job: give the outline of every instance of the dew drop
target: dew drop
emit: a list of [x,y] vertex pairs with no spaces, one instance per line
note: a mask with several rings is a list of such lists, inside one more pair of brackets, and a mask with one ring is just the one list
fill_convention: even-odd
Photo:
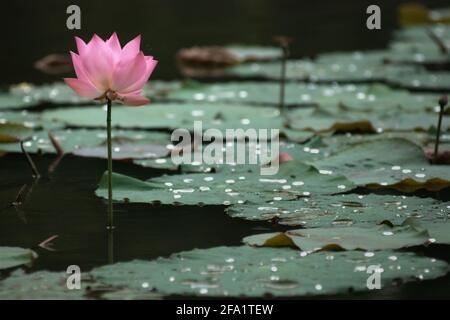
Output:
[[395,256],[389,256],[389,260],[394,261],[398,260],[397,259],[397,257]]

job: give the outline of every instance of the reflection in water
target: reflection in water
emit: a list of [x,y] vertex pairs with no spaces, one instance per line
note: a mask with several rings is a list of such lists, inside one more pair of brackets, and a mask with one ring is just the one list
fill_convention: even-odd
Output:
[[114,227],[110,228],[106,228],[108,229],[107,235],[108,233],[108,264],[113,264],[114,262]]

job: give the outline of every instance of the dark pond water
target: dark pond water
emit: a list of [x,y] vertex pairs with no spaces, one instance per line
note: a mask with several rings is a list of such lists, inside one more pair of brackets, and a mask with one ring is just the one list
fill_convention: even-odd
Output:
[[[135,0],[120,1],[106,0],[41,0],[37,1],[15,0],[2,3],[3,16],[0,22],[3,43],[0,58],[1,73],[0,84],[16,83],[25,81],[36,82],[56,81],[57,77],[45,75],[33,68],[33,62],[50,53],[65,53],[74,49],[73,35],[90,38],[94,32],[105,38],[116,30],[121,38],[128,40],[138,34],[142,34],[144,52],[153,54],[160,62],[152,76],[155,79],[170,79],[179,77],[173,56],[182,47],[197,45],[207,45],[237,43],[264,45],[272,45],[272,36],[281,34],[291,36],[297,40],[292,46],[292,57],[311,56],[321,52],[344,50],[361,50],[384,47],[389,39],[392,31],[396,26],[396,9],[399,4],[409,2],[404,0],[375,1],[363,0],[327,0],[305,1],[279,0],[235,0],[219,1],[199,0],[191,1]],[[366,28],[366,7],[371,4],[378,4],[381,8],[382,30],[371,31]],[[81,30],[70,31],[66,27],[66,7],[72,4],[78,4],[81,9]],[[422,0],[428,7],[440,7],[448,5],[448,0]]]
[[[105,36],[116,30],[121,37],[128,39],[139,33],[144,37],[144,51],[153,53],[160,62],[154,74],[153,79],[179,79],[173,56],[180,47],[195,45],[233,43],[256,44],[271,44],[272,35],[285,34],[297,39],[292,51],[294,57],[310,56],[325,51],[379,48],[385,46],[395,26],[395,7],[403,1],[378,1],[382,8],[383,26],[382,31],[370,32],[365,27],[365,8],[372,2],[362,1],[237,1],[149,1],[127,0],[125,6],[123,1],[30,1],[18,0],[4,5],[6,14],[2,21],[8,27],[1,27],[4,45],[0,58],[1,71],[0,85],[27,81],[37,83],[56,81],[58,77],[43,74],[33,68],[34,61],[50,53],[63,53],[74,48],[72,37],[76,34],[86,38],[95,32]],[[0,158],[0,246],[10,245],[36,249],[40,256],[31,270],[65,270],[69,264],[78,264],[83,271],[107,263],[106,207],[104,201],[93,195],[97,184],[106,167],[106,161],[66,156],[51,177],[46,175],[33,184],[28,164],[22,155],[10,154]],[[257,223],[231,218],[223,213],[224,206],[182,207],[118,204],[115,208],[114,261],[124,261],[138,258],[150,259],[193,248],[205,248],[223,245],[239,245],[243,237],[253,233],[286,229],[265,223]],[[344,297],[374,298],[449,297],[450,276],[438,280],[360,295],[349,295]],[[77,33],[65,29],[65,7],[77,2],[82,8],[82,31]],[[116,162],[113,171],[144,179],[159,175],[166,172],[141,168],[128,163]],[[416,249],[424,254],[450,261],[450,251],[442,246]],[[33,187],[24,204],[17,209],[11,205],[23,185]],[[52,156],[33,156],[38,167],[44,173],[53,160]],[[54,241],[55,252],[40,249],[37,244],[54,235],[59,235]],[[426,1],[428,5],[444,6],[448,1]],[[449,199],[447,190],[444,198]]]

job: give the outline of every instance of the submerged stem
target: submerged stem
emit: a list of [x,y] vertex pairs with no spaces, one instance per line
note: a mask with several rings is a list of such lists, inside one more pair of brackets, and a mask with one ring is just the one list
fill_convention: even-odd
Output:
[[111,127],[111,117],[112,101],[109,99],[107,99],[107,137],[108,159],[108,228],[111,229],[113,228],[113,202],[112,198],[113,194],[112,193],[112,150]]
[[113,264],[114,262],[114,229],[112,228],[110,228],[106,231],[108,231],[108,253],[107,257],[108,261],[108,264]]
[[21,149],[22,153],[26,156],[27,161],[29,164],[31,168],[32,172],[32,177],[36,179],[38,179],[40,178],[40,174],[34,162],[31,157],[25,149],[24,146],[24,141],[22,140],[21,139],[20,144]]

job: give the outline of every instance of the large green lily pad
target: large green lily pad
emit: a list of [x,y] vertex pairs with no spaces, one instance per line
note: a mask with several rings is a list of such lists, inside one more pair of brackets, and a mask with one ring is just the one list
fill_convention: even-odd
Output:
[[94,269],[91,273],[96,284],[101,287],[134,290],[138,292],[151,292],[167,296],[172,295],[180,295],[210,297],[261,297],[274,296],[279,297],[347,293],[351,290],[362,291],[367,290],[367,280],[370,274],[366,271],[372,266],[381,273],[381,287],[385,288],[393,285],[396,280],[411,281],[419,279],[431,279],[444,275],[448,270],[448,266],[445,262],[404,252],[382,251],[368,254],[363,252],[353,251],[331,253],[319,253],[303,256],[291,249],[281,248],[254,248],[243,246],[241,247],[220,247],[179,253],[167,258],[160,258],[151,262],[141,261],[126,262]]
[[[436,125],[438,116],[437,114],[428,112],[422,112],[406,113],[401,110],[396,110],[380,112],[373,112],[369,113],[365,112],[347,111],[341,109],[333,110],[318,108],[298,108],[290,112],[288,116],[288,123],[290,128],[296,130],[307,130],[316,132],[335,131],[345,132],[360,131],[365,132],[400,131],[410,131],[417,130],[426,131],[432,128]],[[450,117],[443,117],[442,130],[450,130]]]
[[225,46],[225,49],[238,59],[241,63],[251,61],[275,60],[281,58],[283,53],[281,49],[277,47],[263,46],[240,45],[236,44],[237,45],[229,45]]
[[[403,90],[393,89],[381,84],[361,85],[350,84],[346,85],[323,85],[288,82],[285,86],[285,103],[295,105],[318,105],[324,108],[336,109],[339,105],[351,110],[369,111],[374,110],[390,110],[394,108],[401,108],[406,111],[431,109],[437,105],[438,96],[430,94],[425,95],[415,94]],[[278,105],[279,101],[279,82],[247,82],[234,82],[207,84],[193,83],[186,84],[175,90],[169,91],[167,97],[170,99],[192,101],[247,103],[268,104]]]
[[[12,143],[17,142],[23,139],[28,137],[32,135],[33,130],[30,128],[22,124],[8,123],[0,123],[0,142],[1,144],[8,143]],[[1,150],[1,146],[0,144],[0,148]]]
[[[365,134],[351,133],[338,135],[326,134],[322,134],[313,141],[312,139],[308,144],[311,147],[316,147],[327,151],[328,153],[333,154],[338,152],[352,145],[365,142],[396,138],[406,139],[424,148],[425,149],[434,148],[435,140],[435,132],[407,131],[388,131],[375,134]],[[440,141],[440,149],[450,149],[450,135],[442,134]]]
[[450,26],[443,24],[434,24],[436,25],[415,26],[399,29],[394,31],[394,39],[399,40],[405,41],[411,43],[427,43],[435,45],[432,39],[430,38],[428,29],[430,29],[438,36],[445,41],[450,41]]
[[0,270],[7,269],[23,265],[30,264],[36,257],[37,259],[37,255],[33,250],[27,249],[16,247],[0,247]]
[[323,53],[318,55],[316,61],[320,63],[327,64],[332,64],[337,62],[344,63],[358,63],[381,64],[385,58],[388,54],[388,51],[384,50],[371,50],[369,51],[356,51],[344,52],[340,51],[330,52]]
[[29,84],[22,84],[14,86],[10,90],[13,96],[28,101],[33,101],[37,103],[69,104],[84,104],[89,102],[89,99],[82,97],[77,94],[69,87],[63,82],[56,82],[54,83],[37,86]]
[[440,215],[440,216],[433,219],[426,219],[408,218],[406,222],[418,229],[427,231],[430,237],[430,243],[445,244],[450,244],[450,220],[448,219],[450,215],[448,212],[450,211],[450,206],[447,206],[447,212]]
[[[315,62],[308,60],[288,60],[286,67],[286,78],[290,80],[309,80],[315,82],[367,82],[382,81],[390,75],[394,75],[421,70],[417,67],[404,65],[390,65],[381,63],[377,61],[337,61],[333,63],[327,63]],[[234,66],[226,70],[226,75],[244,78],[261,78],[273,80],[279,79],[281,74],[281,62],[259,63],[253,63]]]
[[[244,129],[251,128],[255,129],[270,128],[280,128],[282,124],[278,109],[269,107],[255,107],[243,105],[206,104],[202,103],[192,104],[159,104],[155,103],[148,106],[137,108],[118,106],[113,107],[112,116],[112,123],[114,127],[127,128],[164,128],[175,129],[180,128],[193,129],[194,125],[194,121],[202,121],[203,129],[211,128],[222,129],[235,129],[240,128]],[[70,126],[85,127],[106,127],[106,112],[102,105],[77,108],[68,108],[45,111],[42,118],[49,121],[57,121]]]
[[[390,43],[390,50],[392,51],[390,59],[394,62],[410,61],[413,62],[427,64],[444,64],[449,62],[449,56],[443,53],[439,47],[435,44],[430,41],[424,42],[394,41]],[[403,61],[396,61],[395,58],[399,59],[401,57]],[[404,59],[409,56],[408,60]]]
[[392,225],[401,225],[405,219],[413,217],[425,221],[439,221],[450,214],[450,203],[427,198],[369,194],[365,195],[351,194],[328,196],[324,195],[288,201],[273,201],[266,203],[256,203],[236,204],[229,207],[226,212],[233,217],[249,220],[270,221],[285,225],[311,227],[351,226],[366,227],[384,223],[388,223]]
[[391,43],[390,50],[361,51],[351,52],[337,52],[325,53],[318,56],[317,62],[326,63],[337,66],[344,64],[383,66],[385,63],[389,67],[390,64],[421,64],[444,63],[448,62],[449,57],[441,52],[433,43],[428,42],[419,47],[414,45],[417,43],[406,42],[401,45],[395,42]]
[[[267,143],[267,149],[263,151],[260,143],[255,141],[238,141],[233,143],[229,142],[225,144],[212,142],[206,146],[197,146],[193,151],[187,148],[182,152],[175,152],[167,156],[156,159],[135,160],[133,163],[145,167],[170,170],[179,170],[185,173],[190,172],[209,172],[221,170],[227,167],[231,170],[238,171],[255,170],[255,166],[251,165],[236,164],[238,150],[244,150],[245,158],[248,164],[255,156],[260,158],[259,162],[266,157],[270,157],[271,144]],[[314,159],[315,153],[308,152],[310,149],[303,150],[303,145],[295,143],[281,141],[278,145],[279,154],[286,153],[298,160],[309,160]],[[301,136],[305,139],[310,138],[314,135],[310,132],[292,131],[296,133],[304,133],[304,135],[295,136],[298,140]],[[260,157],[261,153],[266,153],[267,150],[267,155]],[[184,159],[191,159],[187,163]],[[230,160],[230,154],[233,155]],[[288,138],[292,138],[290,134]]]
[[40,113],[29,112],[25,110],[22,111],[0,111],[0,123],[5,124],[9,124],[22,125],[33,130],[44,129],[48,130],[53,129],[62,128],[62,123],[56,123],[52,121],[43,120]]
[[317,169],[330,171],[334,173],[343,175],[357,185],[373,188],[391,188],[406,192],[413,192],[419,189],[425,189],[433,191],[437,191],[450,186],[450,171],[447,165],[431,165],[420,147],[408,140],[396,138],[371,141],[353,145],[327,158],[315,161],[312,163]]
[[173,81],[151,80],[143,87],[142,94],[152,100],[157,99],[163,100],[167,98],[170,92],[180,90],[186,86],[189,86],[190,81],[179,81],[175,80]]
[[413,225],[406,224],[401,226],[392,228],[385,225],[368,228],[354,227],[343,227],[317,228],[290,230],[283,233],[268,233],[249,236],[243,239],[243,242],[253,246],[282,247],[294,247],[306,252],[337,250],[363,250],[367,251],[382,250],[389,250],[420,245],[427,243],[430,237],[426,230],[414,227]]
[[24,97],[18,96],[8,93],[0,93],[0,110],[7,109],[15,109],[26,108],[37,105],[37,102],[28,97]]
[[[27,108],[42,104],[49,103],[55,105],[78,105],[92,103],[92,101],[78,95],[62,81],[41,85],[33,85],[28,83],[24,83],[12,86],[9,93],[0,94],[0,109],[10,109]],[[178,89],[182,85],[177,81],[151,81],[143,87],[143,94],[150,99],[154,99],[165,98],[168,92],[169,91]]]
[[[167,204],[181,203],[186,204],[222,204],[243,203],[247,201],[259,202],[271,200],[280,201],[284,199],[291,199],[301,196],[308,196],[316,194],[332,194],[351,190],[353,186],[348,180],[340,176],[321,174],[315,169],[298,161],[291,161],[281,165],[277,174],[268,176],[261,175],[258,166],[254,166],[253,169],[240,171],[222,170],[216,173],[196,174],[167,175],[144,181],[114,173],[113,180],[114,190],[113,199],[119,201],[151,203],[156,202]],[[107,176],[105,173],[95,193],[101,197],[107,198]]]
[[[169,151],[166,146],[170,143],[170,138],[168,133],[133,130],[114,129],[112,133],[113,141],[113,159],[133,159],[159,157],[167,155]],[[102,129],[82,129],[61,129],[52,131],[53,136],[61,146],[65,153],[73,153],[79,156],[106,158],[106,130]],[[44,153],[55,153],[56,151],[51,142],[47,131],[38,131],[28,136],[32,138],[25,142],[24,145],[29,153],[41,152]],[[21,152],[19,143],[0,143],[0,150],[10,152]]]
[[450,72],[441,71],[439,72],[408,72],[400,74],[392,74],[388,76],[387,80],[390,84],[413,90],[448,92],[450,87]]
[[81,299],[86,299],[86,280],[82,278],[80,291],[77,289],[69,290],[67,286],[67,278],[69,275],[64,272],[51,272],[43,271],[25,274],[22,270],[18,270],[10,276],[0,282],[0,300],[58,300],[62,299],[66,300]]

